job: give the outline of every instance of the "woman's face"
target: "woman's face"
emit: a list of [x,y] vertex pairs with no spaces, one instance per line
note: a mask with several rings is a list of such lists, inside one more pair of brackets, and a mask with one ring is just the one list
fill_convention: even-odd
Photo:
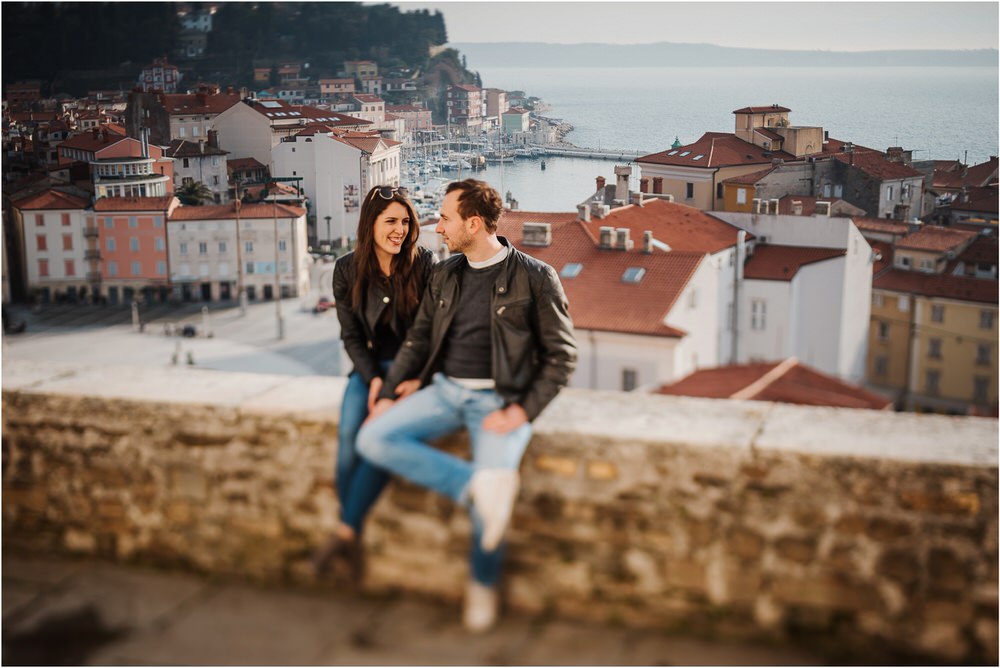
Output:
[[409,232],[411,221],[406,207],[399,202],[394,201],[388,205],[376,219],[373,231],[374,241],[377,255],[385,259],[389,259],[400,252],[404,242]]

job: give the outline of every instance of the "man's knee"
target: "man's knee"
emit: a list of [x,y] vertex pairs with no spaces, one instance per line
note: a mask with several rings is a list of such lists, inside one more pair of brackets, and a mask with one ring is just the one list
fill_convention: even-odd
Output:
[[380,462],[384,453],[383,438],[378,427],[378,420],[363,425],[358,433],[356,443],[357,450],[360,455],[366,459],[374,463]]

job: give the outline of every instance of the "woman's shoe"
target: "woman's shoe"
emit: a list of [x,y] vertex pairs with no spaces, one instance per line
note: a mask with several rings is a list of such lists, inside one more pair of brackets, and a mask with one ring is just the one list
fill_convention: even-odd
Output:
[[360,583],[364,575],[364,556],[362,546],[357,538],[350,539],[339,536],[335,532],[328,540],[313,556],[313,566],[316,577],[322,577],[328,574],[337,562],[342,564],[350,578],[356,583]]

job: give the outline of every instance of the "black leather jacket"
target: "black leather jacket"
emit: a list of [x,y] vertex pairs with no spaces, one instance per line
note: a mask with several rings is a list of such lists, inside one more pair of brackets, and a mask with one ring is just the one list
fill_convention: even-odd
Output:
[[[493,377],[497,391],[507,403],[519,403],[525,410],[530,420],[534,420],[565,385],[576,365],[577,350],[566,297],[557,275],[552,267],[515,249],[504,237],[497,237],[510,250],[491,296],[491,328]],[[401,381],[419,376],[422,384],[427,384],[442,365],[442,346],[457,305],[461,272],[466,265],[464,256],[456,255],[435,266],[416,317],[384,382],[380,398],[395,398],[394,389]]]
[[[383,376],[379,363],[383,358],[374,347],[374,332],[376,324],[388,304],[395,308],[397,302],[377,283],[369,284],[361,315],[353,309],[352,298],[353,287],[356,279],[355,253],[351,252],[338,259],[334,267],[332,284],[337,314],[341,329],[341,337],[346,351],[354,365],[354,370],[358,372],[366,384],[370,384],[373,378]],[[429,279],[431,270],[436,261],[434,254],[426,248],[419,247],[414,263],[413,271],[422,272],[425,286]],[[394,316],[390,321],[394,332],[402,341],[411,322]]]

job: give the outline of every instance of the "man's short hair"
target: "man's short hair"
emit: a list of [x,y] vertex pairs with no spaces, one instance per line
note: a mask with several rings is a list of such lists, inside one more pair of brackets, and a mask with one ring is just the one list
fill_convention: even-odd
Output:
[[487,231],[493,234],[496,230],[498,222],[503,212],[503,203],[500,193],[486,182],[474,179],[466,179],[466,180],[450,183],[446,190],[446,194],[456,191],[461,191],[458,201],[458,210],[463,219],[467,219],[473,216],[480,216],[483,220]]

